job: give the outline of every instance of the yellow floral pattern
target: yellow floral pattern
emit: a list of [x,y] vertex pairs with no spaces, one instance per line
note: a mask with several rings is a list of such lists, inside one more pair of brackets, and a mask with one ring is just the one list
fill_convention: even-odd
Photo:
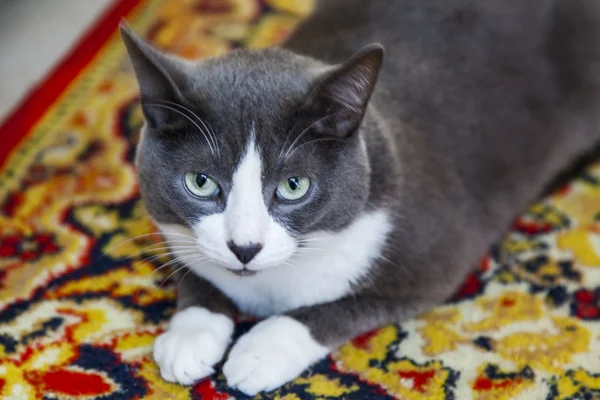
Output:
[[[229,390],[220,372],[190,388],[163,382],[151,357],[153,339],[164,329],[174,309],[176,283],[169,280],[169,270],[156,268],[169,262],[166,246],[150,222],[139,199],[132,160],[142,118],[137,101],[137,86],[114,24],[111,35],[10,152],[0,171],[0,399],[192,399],[219,400],[247,398],[241,393]],[[495,245],[448,302],[420,317],[364,334],[343,346],[294,381],[270,393],[257,395],[259,399],[299,400],[306,399],[490,399],[600,399],[600,163],[561,190],[532,207],[516,221],[504,239]],[[124,13],[132,26],[159,47],[187,58],[214,56],[238,47],[262,48],[278,44],[314,5],[314,0],[131,0],[132,9]],[[240,321],[236,334],[241,335],[253,323]]]

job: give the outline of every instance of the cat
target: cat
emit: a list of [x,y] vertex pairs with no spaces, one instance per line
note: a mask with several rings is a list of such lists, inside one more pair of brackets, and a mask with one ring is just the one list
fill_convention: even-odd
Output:
[[186,272],[176,272],[179,281],[176,312],[167,329],[155,342],[154,357],[165,380],[187,385],[213,373],[230,345],[236,313],[241,312],[265,318],[233,344],[222,370],[229,386],[250,395],[280,387],[340,345],[366,331],[414,317],[447,300],[490,245],[506,231],[513,218],[538,197],[551,178],[600,141],[600,3],[596,0],[323,0],[280,47],[257,50],[238,49],[218,57],[189,61],[158,51],[123,24],[121,30],[139,85],[145,123],[137,150],[136,163],[143,202]]

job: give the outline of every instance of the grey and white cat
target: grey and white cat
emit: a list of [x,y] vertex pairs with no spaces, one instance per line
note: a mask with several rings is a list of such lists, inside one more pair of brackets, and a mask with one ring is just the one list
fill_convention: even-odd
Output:
[[230,385],[248,394],[274,389],[292,379],[341,344],[363,332],[415,316],[448,298],[488,246],[504,232],[513,218],[537,197],[552,177],[600,140],[600,2],[596,0],[325,0],[280,48],[236,51],[214,58],[188,62],[159,52],[123,26],[122,34],[138,78],[146,124],[136,153],[140,188],[147,209],[188,271],[179,284],[177,311],[167,331],[156,340],[154,356],[164,379],[188,385],[212,372],[230,344],[236,311],[267,317],[234,343],[222,370]]

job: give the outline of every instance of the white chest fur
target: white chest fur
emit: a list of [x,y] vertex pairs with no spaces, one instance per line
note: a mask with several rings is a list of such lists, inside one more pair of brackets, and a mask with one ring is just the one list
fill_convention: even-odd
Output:
[[[333,301],[349,293],[352,284],[364,277],[370,269],[373,261],[378,258],[391,228],[388,214],[382,210],[369,214],[365,214],[344,230],[334,233],[318,232],[311,236],[319,237],[319,248],[306,253],[300,252],[298,257],[290,260],[290,264],[264,270],[257,275],[244,277],[237,276],[218,265],[204,263],[194,267],[195,272],[212,283],[233,300],[242,312],[262,317],[280,313],[299,307]],[[164,230],[167,236],[169,231],[173,232],[173,225]]]

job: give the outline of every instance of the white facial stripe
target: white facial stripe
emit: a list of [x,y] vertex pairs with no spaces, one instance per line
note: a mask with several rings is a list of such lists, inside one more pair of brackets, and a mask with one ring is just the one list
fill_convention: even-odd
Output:
[[263,198],[262,187],[262,164],[260,155],[255,145],[254,135],[252,135],[247,149],[233,175],[232,190],[228,197],[225,213],[226,227],[228,238],[239,246],[254,244],[264,244],[265,236],[269,221],[268,211]]

